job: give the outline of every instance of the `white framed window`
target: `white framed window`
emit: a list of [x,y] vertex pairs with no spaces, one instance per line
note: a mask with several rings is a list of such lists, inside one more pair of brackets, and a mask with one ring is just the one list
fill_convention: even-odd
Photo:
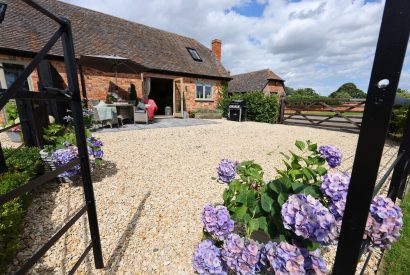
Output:
[[212,86],[213,85],[200,82],[197,82],[196,85],[196,99],[199,100],[212,100],[213,98]]
[[[26,63],[21,62],[9,61],[0,61],[0,88],[2,89],[6,89],[10,87],[25,68],[26,67]],[[31,77],[28,77],[27,80],[24,85],[24,88],[31,91],[33,90],[33,86],[31,81]]]

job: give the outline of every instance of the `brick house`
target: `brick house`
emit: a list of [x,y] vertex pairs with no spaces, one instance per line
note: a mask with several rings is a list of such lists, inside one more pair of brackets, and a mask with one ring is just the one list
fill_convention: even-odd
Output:
[[[231,80],[228,72],[221,63],[221,40],[214,39],[210,49],[193,39],[98,12],[54,0],[37,0],[37,2],[56,14],[70,19],[72,24],[76,56],[78,60],[83,55],[115,55],[127,58],[148,68],[142,73],[126,74],[106,72],[83,66],[79,66],[82,72],[78,77],[82,79],[81,88],[85,90],[89,100],[105,100],[109,92],[116,91],[123,99],[128,99],[130,83],[135,83],[138,98],[151,98],[155,100],[159,108],[158,114],[163,114],[166,105],[172,107],[174,116],[182,115],[183,96],[185,99],[185,107],[187,111],[198,109],[215,109],[222,83]],[[57,29],[56,24],[21,1],[3,0],[9,6],[0,30],[0,88],[5,88],[10,85],[18,74],[48,40]],[[27,89],[38,92],[42,86],[67,87],[67,80],[62,55],[61,43],[57,43],[48,55],[47,60],[27,79]]]
[[276,94],[279,96],[285,95],[285,87],[284,83],[285,81],[276,74],[269,69],[262,70],[240,74],[231,76],[232,78],[228,85],[228,91],[230,94],[237,93],[241,93],[253,91],[263,91],[266,95],[272,94]]

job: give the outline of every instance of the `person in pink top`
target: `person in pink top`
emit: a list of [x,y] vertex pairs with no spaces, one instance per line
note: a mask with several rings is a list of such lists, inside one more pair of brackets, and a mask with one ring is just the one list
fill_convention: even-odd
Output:
[[150,99],[146,100],[145,103],[146,104],[145,108],[148,114],[148,118],[151,123],[154,119],[155,113],[158,109],[158,108],[154,100]]

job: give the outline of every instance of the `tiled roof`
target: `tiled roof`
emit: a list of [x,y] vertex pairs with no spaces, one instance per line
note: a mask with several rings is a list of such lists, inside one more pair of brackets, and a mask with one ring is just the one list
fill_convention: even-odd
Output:
[[[222,65],[215,57],[211,50],[194,39],[129,21],[116,17],[54,0],[35,0],[55,14],[71,19],[77,58],[81,55],[115,55],[126,57],[151,69],[165,71],[191,74],[203,76],[224,77],[228,78],[229,74]],[[22,1],[10,0],[1,0],[8,4],[5,20],[0,26],[0,49],[16,50],[30,52],[38,52],[57,29],[58,25],[53,21],[30,7]],[[194,61],[187,50],[187,47],[195,48],[204,62]],[[51,54],[62,55],[61,43],[57,42],[56,46],[52,49]]]
[[269,69],[265,69],[263,70],[246,73],[231,76],[233,79],[229,82],[228,87],[228,91],[232,93],[235,92],[261,91],[262,91],[269,80],[284,81],[284,80],[274,73]]

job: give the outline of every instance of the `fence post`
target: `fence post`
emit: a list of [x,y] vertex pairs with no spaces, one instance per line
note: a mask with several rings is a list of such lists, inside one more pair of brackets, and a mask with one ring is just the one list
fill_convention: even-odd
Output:
[[409,164],[410,158],[410,109],[407,114],[406,123],[404,129],[403,135],[398,154],[405,153],[401,159],[397,164],[393,172],[388,192],[388,196],[395,202],[397,197],[402,198],[405,190],[410,166]]
[[78,80],[77,67],[75,59],[74,47],[72,33],[71,24],[69,20],[65,18],[64,31],[62,35],[62,41],[69,89],[72,94],[72,111],[74,119],[75,130],[81,168],[81,173],[83,184],[84,194],[87,206],[88,219],[93,248],[94,259],[96,268],[99,269],[104,267],[102,253],[98,222],[93,188],[92,183],[90,166],[83,118],[82,109],[82,105]]
[[355,156],[342,225],[334,266],[333,273],[338,275],[355,274],[357,264],[359,259],[363,236],[382,155],[393,105],[402,69],[410,32],[410,0],[386,0],[373,66],[369,84],[362,124]]

